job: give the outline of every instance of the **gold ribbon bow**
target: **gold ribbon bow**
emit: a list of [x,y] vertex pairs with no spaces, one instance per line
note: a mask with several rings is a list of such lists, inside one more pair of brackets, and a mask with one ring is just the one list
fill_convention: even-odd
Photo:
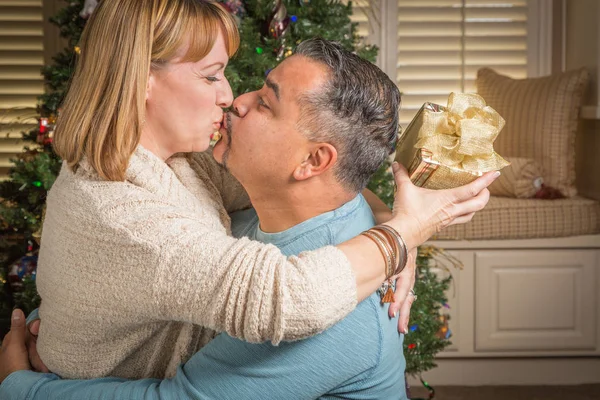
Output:
[[448,100],[448,107],[442,112],[434,112],[426,111],[423,116],[423,122],[418,134],[418,138],[415,148],[423,148],[432,153],[432,159],[443,165],[475,173],[482,173],[501,169],[510,164],[493,150],[493,142],[505,124],[505,120],[491,107],[487,106],[485,100],[477,94],[459,94],[451,93]]

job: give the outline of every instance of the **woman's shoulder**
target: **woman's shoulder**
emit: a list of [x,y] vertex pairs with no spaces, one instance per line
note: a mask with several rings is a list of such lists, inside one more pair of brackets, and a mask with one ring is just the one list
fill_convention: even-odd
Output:
[[74,172],[64,166],[48,196],[48,213],[82,226],[92,226],[96,231],[125,236],[130,240],[156,243],[169,236],[169,232],[178,230],[173,226],[190,225],[198,229],[207,229],[225,232],[225,228],[213,203],[207,199],[199,199],[186,189],[177,178],[170,179],[166,182],[151,175],[144,176],[140,173],[134,181],[111,182],[100,180],[79,171]]
[[74,171],[65,164],[64,164],[57,178],[49,192],[49,198],[59,198],[63,206],[79,206],[79,207],[100,209],[121,202],[132,202],[130,201],[149,199],[152,197],[148,191],[142,188],[125,181],[116,182],[103,180],[85,170],[80,170]]

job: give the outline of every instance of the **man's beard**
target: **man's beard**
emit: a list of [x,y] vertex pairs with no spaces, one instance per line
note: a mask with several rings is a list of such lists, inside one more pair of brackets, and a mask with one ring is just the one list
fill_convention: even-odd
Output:
[[225,170],[229,172],[229,169],[227,164],[230,151],[231,147],[231,137],[232,133],[231,120],[231,116],[230,112],[225,113],[226,123],[226,130],[227,134],[224,139],[225,139],[225,143],[226,149],[223,154],[222,159],[222,165],[225,169]]

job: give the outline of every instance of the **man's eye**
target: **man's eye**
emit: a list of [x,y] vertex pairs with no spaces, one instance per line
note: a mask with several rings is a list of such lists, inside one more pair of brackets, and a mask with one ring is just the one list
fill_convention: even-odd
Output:
[[263,99],[259,97],[258,100],[258,105],[261,107],[263,107],[267,109],[270,109],[263,100]]

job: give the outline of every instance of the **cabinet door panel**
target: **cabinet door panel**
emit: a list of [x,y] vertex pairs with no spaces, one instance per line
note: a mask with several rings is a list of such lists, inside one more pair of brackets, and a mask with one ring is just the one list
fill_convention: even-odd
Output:
[[587,350],[596,348],[597,294],[595,290],[597,252],[593,250],[520,250],[511,252],[503,251],[480,251],[475,253],[475,351]]

